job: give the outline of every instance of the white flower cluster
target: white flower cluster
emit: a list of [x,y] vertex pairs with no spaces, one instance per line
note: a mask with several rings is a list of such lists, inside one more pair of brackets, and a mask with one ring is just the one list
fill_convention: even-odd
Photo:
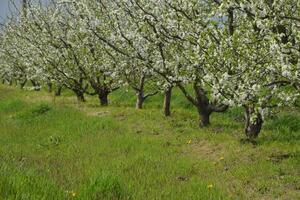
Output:
[[[300,4],[298,0],[252,1],[245,0],[235,1],[164,0],[111,0],[95,1],[82,0],[70,1],[55,1],[47,8],[32,6],[28,7],[27,16],[20,20],[16,18],[8,23],[1,34],[0,69],[1,76],[7,79],[47,81],[65,85],[72,90],[84,90],[88,84],[95,90],[107,89],[111,90],[127,84],[137,91],[142,91],[147,85],[147,89],[163,91],[177,85],[192,103],[197,106],[200,113],[204,110],[211,112],[220,110],[220,105],[252,107],[251,121],[255,121],[258,115],[264,116],[272,108],[283,105],[292,104],[299,94],[300,84]],[[195,87],[193,92],[186,88],[192,85]],[[198,108],[208,104],[207,108]],[[209,102],[203,104],[204,100]]]

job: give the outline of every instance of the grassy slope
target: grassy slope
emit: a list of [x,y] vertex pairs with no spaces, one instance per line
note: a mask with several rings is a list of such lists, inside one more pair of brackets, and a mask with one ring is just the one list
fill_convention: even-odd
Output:
[[225,114],[217,114],[213,116],[211,127],[201,130],[197,129],[197,116],[190,105],[176,92],[173,101],[174,112],[172,117],[168,119],[164,118],[160,108],[162,97],[158,96],[145,103],[146,109],[138,111],[130,107],[134,102],[134,95],[119,91],[111,96],[112,106],[105,108],[97,107],[97,99],[89,98],[87,104],[77,104],[75,98],[67,94],[54,100],[52,96],[44,92],[36,92],[22,91],[0,85],[0,200],[19,199],[130,199],[283,199],[300,199],[300,111],[281,112],[278,117],[268,120],[257,146],[249,144],[241,144],[239,140],[243,137],[242,116],[238,110],[232,110]]

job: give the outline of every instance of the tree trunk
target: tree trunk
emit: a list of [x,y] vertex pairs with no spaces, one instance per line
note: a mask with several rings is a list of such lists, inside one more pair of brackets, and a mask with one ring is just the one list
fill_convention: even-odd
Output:
[[143,107],[143,103],[145,99],[144,93],[144,89],[145,83],[146,78],[144,74],[142,74],[140,78],[138,89],[135,88],[136,92],[137,99],[136,100],[136,109],[142,109]]
[[168,88],[165,92],[164,101],[164,114],[167,118],[168,117],[171,115],[171,103],[172,91],[172,87]]
[[137,95],[136,93],[137,97],[136,102],[136,109],[142,109],[143,108],[144,96],[144,92],[142,91],[137,91]]
[[[263,120],[261,114],[259,113],[255,113],[254,109],[250,107],[245,107],[245,133],[246,135],[249,139],[253,139],[257,138],[261,130],[263,124]],[[252,120],[251,121],[251,117],[254,115],[252,114],[256,115],[256,118]]]
[[98,97],[100,101],[100,105],[103,106],[108,106],[108,93],[106,92],[102,92],[104,93],[98,94]]
[[84,93],[80,91],[74,91],[77,97],[78,102],[85,102],[85,100]]
[[53,84],[50,82],[47,83],[48,88],[48,92],[51,93],[52,93],[53,89]]
[[199,116],[200,118],[199,123],[199,127],[201,128],[208,127],[210,124],[210,114],[211,114],[210,112],[202,111],[200,113],[199,111]]
[[33,80],[31,80],[31,82],[33,86],[35,91],[40,91],[40,87],[39,83]]
[[201,128],[206,127],[210,125],[210,116],[213,111],[211,107],[212,106],[206,94],[206,92],[202,87],[198,86],[195,83],[194,87],[194,91],[196,96],[196,104],[200,118],[200,120],[199,127]]
[[55,92],[55,96],[61,96],[62,86],[60,85],[58,86],[57,87],[57,88]]
[[24,82],[20,82],[20,89],[23,89],[25,86],[27,82],[27,80],[22,81]]
[[228,106],[223,104],[219,104],[216,102],[210,102],[207,93],[199,84],[199,82],[195,82],[193,87],[194,89],[195,97],[189,95],[187,90],[180,83],[178,86],[188,100],[197,108],[200,119],[199,122],[199,128],[206,127],[210,124],[210,115],[214,112],[220,112],[218,113],[225,112],[228,108]]

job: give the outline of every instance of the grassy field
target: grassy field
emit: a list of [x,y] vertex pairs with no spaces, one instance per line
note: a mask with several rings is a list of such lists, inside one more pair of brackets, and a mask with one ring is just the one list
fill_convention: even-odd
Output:
[[146,102],[144,110],[134,110],[134,95],[121,91],[110,96],[111,106],[104,108],[99,107],[96,99],[89,97],[84,105],[77,103],[76,98],[65,92],[62,97],[55,98],[46,92],[21,91],[13,87],[0,86],[0,200],[44,200],[81,199],[85,200],[126,199],[148,200],[157,199],[183,200],[202,199],[278,199],[295,200],[300,199],[300,110],[288,110],[267,121],[256,145],[242,143],[243,133],[243,114],[237,109],[233,109],[224,114],[213,114],[210,128],[200,130],[197,126],[197,115],[194,110],[179,93],[175,92],[173,100],[173,114],[171,118],[165,118],[161,112],[162,97],[158,95]]

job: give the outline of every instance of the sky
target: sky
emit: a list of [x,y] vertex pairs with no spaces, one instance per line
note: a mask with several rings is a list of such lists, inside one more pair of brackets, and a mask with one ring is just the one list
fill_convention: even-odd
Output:
[[[0,21],[3,22],[4,18],[10,13],[9,8],[9,4],[10,0],[0,0]],[[14,2],[18,7],[20,4],[20,0],[14,0]],[[13,8],[13,6],[10,7]]]
[[[15,13],[16,10],[13,5],[12,6],[10,2],[13,1],[16,6],[17,4],[18,8],[21,4],[21,1],[23,0],[0,0],[0,22],[3,22],[6,17],[6,16],[10,14],[10,9],[9,9],[10,7],[12,11],[13,9]],[[50,1],[48,0],[41,0],[44,2]]]

